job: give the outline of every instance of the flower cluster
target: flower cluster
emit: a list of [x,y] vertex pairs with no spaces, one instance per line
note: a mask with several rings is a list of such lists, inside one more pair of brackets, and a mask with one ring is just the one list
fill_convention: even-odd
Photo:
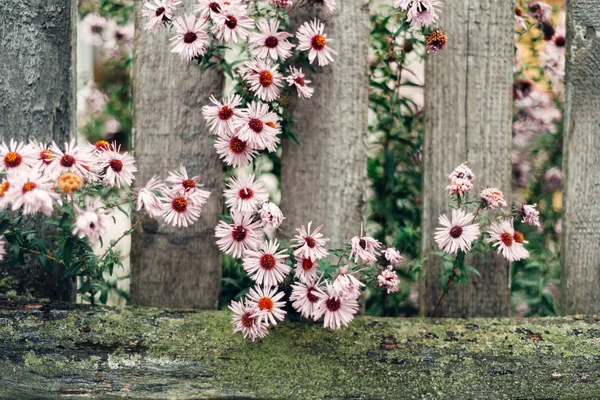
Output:
[[[132,202],[131,189],[137,170],[134,157],[113,143],[100,141],[93,145],[88,144],[78,145],[74,140],[61,146],[53,142],[49,145],[32,141],[27,144],[13,140],[0,143],[0,224],[5,230],[0,231],[0,260],[6,255],[5,240],[11,248],[11,256],[16,261],[24,262],[24,254],[36,254],[43,263],[51,262],[62,265],[69,276],[86,276],[89,282],[81,287],[90,292],[90,300],[94,297],[94,286],[99,286],[104,267],[112,270],[114,265],[120,265],[119,256],[113,251],[114,241],[100,258],[90,246],[102,241],[102,236],[115,226],[110,214],[113,209],[125,210],[120,206]],[[170,172],[164,184],[154,177],[137,194],[137,210],[145,209],[146,213],[121,238],[129,234],[148,215],[162,219],[175,226],[187,226],[197,220],[210,193],[201,189],[198,176],[189,177],[183,165],[179,171]],[[43,238],[35,238],[36,233],[24,229],[22,216],[44,214],[44,223],[57,227]],[[55,245],[59,246],[55,251],[48,248]]]
[[122,25],[117,23],[114,19],[106,18],[96,13],[90,13],[85,16],[81,22],[80,29],[82,39],[87,43],[103,48],[110,57],[117,57],[124,52],[131,52],[133,48],[134,30],[134,24],[130,23]]

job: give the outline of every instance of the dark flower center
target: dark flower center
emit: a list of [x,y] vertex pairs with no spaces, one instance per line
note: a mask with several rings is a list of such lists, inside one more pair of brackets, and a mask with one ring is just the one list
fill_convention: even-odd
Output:
[[187,179],[182,181],[182,185],[186,191],[187,191],[196,187],[196,182],[192,179]]
[[186,211],[187,209],[187,201],[185,197],[178,197],[172,200],[172,208],[177,212],[182,213]]
[[455,226],[450,229],[450,236],[455,239],[460,237],[462,234],[463,230],[461,226]]
[[67,155],[63,155],[60,161],[61,166],[68,168],[72,167],[75,163],[75,159],[73,156],[66,154]]
[[272,36],[271,36],[266,39],[265,40],[265,46],[269,48],[273,48],[277,47],[278,43],[278,39],[276,37]]
[[158,17],[162,15],[166,11],[165,7],[160,7],[156,9],[155,15]]
[[566,44],[566,38],[563,36],[557,36],[554,41],[555,45],[558,47],[564,47]]
[[246,238],[247,234],[247,233],[246,229],[242,226],[236,226],[232,231],[232,238],[236,241],[240,242],[244,240]]
[[524,236],[521,232],[515,231],[513,237],[514,241],[517,243],[523,243],[524,241]]
[[243,153],[246,147],[246,143],[238,138],[239,137],[233,137],[230,141],[229,145],[231,150],[231,151],[237,154]]
[[273,82],[273,75],[270,71],[266,70],[265,70],[261,72],[259,76],[259,80],[260,84],[264,87],[269,87]]
[[220,5],[216,2],[211,2],[209,6],[210,10],[215,13],[221,13],[221,10]]
[[270,254],[265,254],[261,256],[260,261],[260,267],[266,270],[272,270],[276,265],[276,260],[274,256]]
[[22,188],[22,193],[24,194],[33,190],[37,188],[37,185],[33,182],[28,182],[24,184]]
[[234,111],[228,106],[224,106],[219,110],[218,115],[221,120],[227,120],[231,118],[234,114]]
[[316,50],[321,50],[325,47],[326,43],[326,39],[323,35],[317,34],[311,39],[311,43],[312,47]]
[[314,288],[309,288],[307,291],[306,296],[309,302],[314,303],[318,301],[320,299],[315,295],[311,293],[314,291]]
[[21,164],[22,160],[22,156],[19,153],[15,152],[10,152],[5,155],[4,160],[5,166],[8,168],[13,168],[17,167]]
[[112,169],[116,172],[121,172],[123,167],[123,162],[119,160],[115,159],[112,159],[109,164]]
[[192,32],[186,32],[184,36],[184,42],[188,44],[190,44],[197,40],[197,36],[196,33]]
[[254,324],[255,318],[251,316],[251,313],[247,312],[241,316],[241,322],[243,326],[247,328],[251,328]]
[[238,195],[242,200],[247,200],[253,198],[254,194],[251,188],[244,188],[239,190]]
[[335,298],[328,298],[325,303],[325,304],[327,308],[330,312],[334,312],[338,311],[341,307],[341,302],[339,299]]
[[228,16],[226,22],[225,20],[225,25],[230,29],[235,29],[237,25],[237,19],[233,16]]
[[500,238],[502,242],[505,246],[510,247],[512,246],[514,240],[513,235],[507,232],[501,234]]
[[272,299],[267,297],[262,297],[257,303],[258,308],[261,310],[265,310],[272,311],[274,307],[274,303]]
[[256,133],[261,133],[263,129],[263,123],[259,119],[253,118],[248,123],[249,127]]
[[303,77],[299,77],[294,80],[299,86],[305,86],[305,79]]
[[305,240],[306,245],[310,248],[314,248],[316,245],[316,241],[311,237],[306,237]]
[[365,240],[361,238],[359,241],[359,245],[362,249],[366,249],[366,242]]
[[312,269],[314,264],[310,258],[305,258],[302,263],[302,266],[303,270],[308,271]]

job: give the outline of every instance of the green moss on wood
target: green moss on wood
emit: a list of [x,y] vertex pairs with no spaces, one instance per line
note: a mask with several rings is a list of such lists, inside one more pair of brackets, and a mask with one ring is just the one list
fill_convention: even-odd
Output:
[[[600,398],[600,321],[594,318],[431,320],[408,319],[360,318],[342,332],[331,332],[309,322],[286,322],[274,329],[264,340],[253,343],[231,333],[230,313],[216,311],[188,312],[139,308],[114,309],[85,307],[65,310],[47,305],[38,310],[0,310],[0,397],[39,398],[39,393],[47,393],[49,397],[60,395],[149,398],[224,398],[239,397],[305,399],[340,398]],[[552,380],[552,373],[562,374],[559,380]]]

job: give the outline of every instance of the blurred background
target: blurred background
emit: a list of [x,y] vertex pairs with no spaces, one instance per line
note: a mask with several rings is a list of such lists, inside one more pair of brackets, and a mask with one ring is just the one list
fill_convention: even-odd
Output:
[[[512,264],[512,310],[516,316],[555,315],[558,309],[562,196],[562,118],[564,97],[565,1],[547,1],[552,7],[552,35],[528,17],[528,2],[519,2],[515,14],[513,145],[513,201],[539,204],[542,227],[525,232],[531,258]],[[421,151],[423,129],[423,96],[425,49],[421,33],[408,31],[403,36],[393,39],[397,22],[393,20],[389,2],[371,2],[370,107],[368,153],[369,192],[366,217],[368,234],[389,245],[398,248],[408,260],[418,258],[420,241]],[[133,38],[133,0],[79,0],[78,49],[78,123],[80,137],[94,143],[99,140],[117,141],[125,151],[132,149],[131,76]],[[366,310],[368,314],[384,316],[418,316],[418,286],[407,276],[402,276],[402,291],[391,296],[373,288],[367,293]],[[244,295],[250,283],[237,261],[224,255],[221,304],[224,308],[232,300]],[[109,304],[127,304],[129,289],[129,244],[129,239],[119,243],[125,268],[105,277]],[[255,162],[256,170],[269,188],[273,201],[279,201],[278,177],[280,168],[278,152],[259,156]],[[113,234],[117,236],[128,228],[129,220],[118,212],[119,227]],[[388,57],[391,43],[402,48],[401,57]]]

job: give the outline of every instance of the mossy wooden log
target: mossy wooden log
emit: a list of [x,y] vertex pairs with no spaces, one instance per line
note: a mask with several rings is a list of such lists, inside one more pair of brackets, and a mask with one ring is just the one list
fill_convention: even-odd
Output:
[[491,399],[510,398],[535,399],[600,398],[600,318],[498,319],[403,319],[360,317],[343,331],[333,332],[306,321],[286,322],[275,328],[265,339],[253,343],[231,333],[230,313],[221,311],[177,311],[152,308],[128,308],[124,309],[5,303],[0,308],[0,398],[30,399],[71,397],[98,398],[249,398],[272,399],[372,398],[383,399],[421,398]]

